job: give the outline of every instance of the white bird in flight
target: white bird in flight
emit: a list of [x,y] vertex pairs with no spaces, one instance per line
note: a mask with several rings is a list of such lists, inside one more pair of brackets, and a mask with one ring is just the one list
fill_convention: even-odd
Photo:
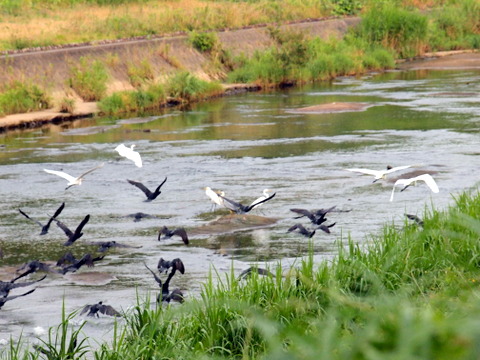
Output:
[[374,170],[361,168],[357,168],[345,169],[345,170],[353,172],[357,172],[368,175],[373,175],[375,178],[373,182],[375,182],[381,179],[386,179],[386,175],[396,171],[403,170],[414,166],[412,165],[407,165],[405,166],[401,166],[395,167],[387,166],[387,170]]
[[141,157],[139,153],[133,150],[135,146],[133,143],[130,147],[130,148],[127,147],[123,144],[119,144],[115,149],[119,154],[119,155],[124,157],[134,162],[137,167],[142,167],[142,162]]
[[77,185],[81,185],[83,178],[88,174],[99,168],[103,167],[104,163],[101,164],[85,172],[79,176],[77,177],[72,176],[66,173],[65,172],[52,170],[44,169],[45,172],[59,176],[67,180],[68,182],[67,187],[64,189],[66,190],[72,186]]
[[401,185],[405,186],[399,191],[403,191],[407,188],[412,185],[416,185],[417,181],[424,181],[429,188],[430,188],[432,192],[437,193],[439,192],[439,189],[435,181],[431,175],[427,174],[423,174],[413,178],[405,179],[398,179],[395,183],[391,194],[390,201],[394,201],[393,200],[395,189],[397,185]]

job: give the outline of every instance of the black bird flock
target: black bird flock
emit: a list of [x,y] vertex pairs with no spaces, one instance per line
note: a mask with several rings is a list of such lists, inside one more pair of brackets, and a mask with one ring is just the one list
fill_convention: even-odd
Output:
[[[33,293],[35,288],[19,295],[9,295],[11,290],[34,285],[45,279],[47,274],[37,280],[15,283],[20,279],[36,272],[40,271],[59,276],[78,271],[85,265],[89,268],[100,262],[108,255],[104,254],[114,248],[138,248],[142,247],[122,244],[115,241],[101,241],[97,242],[84,242],[82,245],[95,246],[97,252],[102,253],[101,257],[90,253],[83,254],[78,260],[70,251],[66,253],[55,263],[49,263],[38,260],[29,261],[17,269],[17,277],[7,282],[0,282],[0,309],[7,302]],[[184,302],[184,295],[181,289],[177,288],[170,290],[170,283],[177,271],[184,275],[185,269],[183,262],[178,258],[167,260],[160,258],[157,267],[158,274],[144,263],[145,267],[153,276],[160,289],[157,299],[157,303]],[[305,237],[312,238],[319,229],[330,235],[332,227],[337,223],[326,224],[328,214],[346,210],[337,210],[335,205],[326,209],[312,210],[297,208],[289,209],[297,215],[295,219],[307,218],[312,229],[308,229],[300,223],[296,223],[289,227],[287,232],[296,232]],[[86,215],[74,231],[58,219],[65,207],[64,201],[51,217],[44,224],[32,218],[19,208],[19,213],[29,220],[37,223],[41,228],[40,235],[47,235],[51,224],[54,220],[57,225],[65,234],[67,239],[62,245],[67,246],[72,246],[84,235],[83,231],[90,219],[90,214]],[[223,191],[214,191],[208,186],[205,193],[212,201],[236,214],[244,215],[274,198],[277,194],[268,195],[265,190],[263,195],[248,205],[226,198]],[[121,316],[120,312],[101,301],[95,304],[84,306],[80,313],[92,317],[101,314],[112,316]],[[180,237],[185,245],[189,245],[189,239],[186,231],[182,226],[171,230],[165,224],[159,228],[157,241],[175,236]],[[161,193],[161,189],[167,180],[167,176],[153,192],[140,182],[127,179],[128,183],[140,189],[146,196],[146,202],[150,202],[156,199]],[[253,270],[260,275],[275,276],[267,270],[259,268],[249,268],[240,275],[239,279],[243,279],[251,275]],[[75,185],[79,185],[83,176],[103,166],[103,164],[88,171],[78,178],[71,177],[66,180]],[[141,212],[126,216],[133,217],[135,222],[151,216]],[[424,224],[419,219],[412,215],[406,215],[418,224]],[[63,173],[46,171],[64,177],[69,177]],[[167,274],[165,281],[161,279],[162,274]]]

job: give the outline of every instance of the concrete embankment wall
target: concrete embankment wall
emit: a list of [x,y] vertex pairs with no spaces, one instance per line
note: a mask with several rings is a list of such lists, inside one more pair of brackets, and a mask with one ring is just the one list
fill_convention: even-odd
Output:
[[[194,49],[189,42],[187,34],[150,39],[144,39],[110,42],[93,45],[83,45],[12,53],[0,57],[0,84],[13,80],[27,80],[46,88],[51,95],[56,106],[63,97],[69,96],[77,99],[77,115],[81,116],[94,110],[94,106],[79,106],[83,102],[67,84],[71,68],[83,57],[92,60],[100,60],[108,66],[110,77],[108,84],[108,92],[134,89],[128,80],[127,68],[146,60],[151,66],[156,78],[161,79],[180,69],[188,71],[203,79],[216,80],[222,75],[220,70],[211,65],[210,56]],[[233,56],[242,54],[250,55],[255,51],[264,49],[272,45],[273,41],[266,26],[259,26],[250,28],[230,31],[226,30],[217,33],[223,49],[228,50]],[[280,26],[282,28],[302,32],[310,36],[316,36],[326,39],[333,37],[341,38],[350,27],[358,24],[360,18],[343,18],[338,19],[314,20]],[[3,121],[11,126],[39,116],[29,115],[15,115],[5,118],[0,118],[0,129]],[[54,109],[44,113],[44,119],[48,121],[59,114]]]

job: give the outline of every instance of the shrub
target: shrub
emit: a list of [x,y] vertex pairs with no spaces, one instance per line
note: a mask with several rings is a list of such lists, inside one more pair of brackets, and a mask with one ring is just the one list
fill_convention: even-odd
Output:
[[68,113],[72,114],[74,112],[75,106],[75,99],[67,97],[66,97],[62,99],[59,104],[59,111],[63,113]]
[[90,61],[83,57],[81,57],[78,64],[70,68],[71,75],[68,81],[69,86],[85,101],[98,101],[105,95],[107,88],[108,73],[104,64],[98,60]]
[[176,74],[168,80],[167,87],[169,96],[170,96],[184,102],[194,101],[211,96],[217,95],[223,92],[222,88],[218,83],[214,83],[201,80],[188,72],[183,71]]
[[152,68],[151,63],[144,59],[138,64],[131,64],[128,66],[127,73],[130,82],[133,86],[137,88],[144,84],[145,82],[150,81],[154,79],[154,73]]
[[207,33],[198,33],[194,31],[189,34],[189,40],[193,47],[198,50],[202,52],[212,51],[218,44],[218,37],[215,33],[211,32]]
[[0,93],[0,114],[4,115],[29,112],[47,109],[47,108],[51,107],[51,99],[44,91],[37,86],[32,84],[15,81],[4,88]]
[[359,28],[359,36],[363,38],[371,44],[375,44],[384,46],[393,50],[401,57],[410,57],[422,53],[426,45],[427,31],[427,18],[421,14],[398,8],[380,3],[381,5],[372,8],[364,17]]

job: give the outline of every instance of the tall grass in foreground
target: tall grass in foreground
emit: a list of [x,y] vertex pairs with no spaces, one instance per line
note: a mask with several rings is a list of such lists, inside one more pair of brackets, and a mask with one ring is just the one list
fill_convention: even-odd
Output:
[[480,338],[480,268],[480,193],[458,195],[455,205],[445,211],[425,210],[423,228],[406,222],[398,225],[386,225],[383,232],[362,248],[351,239],[345,244],[339,244],[339,255],[330,263],[314,264],[312,254],[301,260],[285,274],[279,265],[271,276],[261,276],[254,272],[250,278],[240,281],[231,273],[218,283],[211,278],[206,283],[199,299],[194,299],[177,308],[158,308],[154,310],[137,307],[136,314],[127,327],[125,341],[113,351],[104,348],[95,354],[97,359],[135,358],[230,359],[419,359],[476,359],[480,353],[478,345]]

